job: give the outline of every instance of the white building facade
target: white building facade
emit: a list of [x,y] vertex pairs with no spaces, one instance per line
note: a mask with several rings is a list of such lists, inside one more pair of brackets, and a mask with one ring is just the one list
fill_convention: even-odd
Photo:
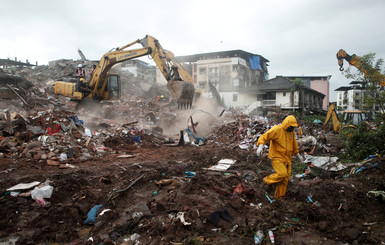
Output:
[[212,94],[210,84],[214,86],[226,107],[245,108],[256,101],[256,94],[244,93],[251,88],[256,88],[259,84],[268,79],[268,75],[267,64],[268,60],[261,56],[240,50],[229,51],[192,55],[190,56],[176,57],[192,75],[193,79],[196,83],[196,88],[201,90],[204,97],[211,98]]
[[350,82],[351,86],[347,86],[338,88],[334,91],[337,91],[337,111],[341,112],[344,111],[355,111],[362,110],[363,108],[363,103],[362,99],[365,93],[365,90],[363,85],[362,82]]

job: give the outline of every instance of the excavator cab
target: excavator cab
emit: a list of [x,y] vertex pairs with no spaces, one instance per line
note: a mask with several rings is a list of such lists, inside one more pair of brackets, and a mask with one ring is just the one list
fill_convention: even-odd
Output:
[[[115,73],[109,73],[107,77],[108,81],[107,82],[105,90],[104,88],[104,93],[101,95],[104,101],[105,100],[112,100],[119,99],[121,95],[121,86],[120,75]],[[101,90],[103,85],[103,83],[99,83],[98,86],[98,90]]]
[[363,123],[369,125],[368,122],[368,117],[366,113],[362,111],[345,111],[343,114],[343,127],[341,124],[335,109],[335,105],[333,104],[332,103],[329,107],[328,114],[327,114],[323,128],[325,127],[330,119],[332,119],[333,126],[333,130],[336,134],[340,132],[342,128],[355,128],[359,125]]
[[344,123],[345,127],[355,127],[362,123],[367,122],[367,117],[365,112],[361,111],[345,111],[344,114],[343,125]]
[[117,74],[112,74],[109,76],[108,87],[109,99],[119,99],[121,95],[121,89],[120,76]]
[[[103,91],[99,96],[103,100],[110,100],[119,99],[121,95],[121,85],[120,78],[119,74],[109,73],[106,77],[108,80],[105,86],[106,86],[104,90],[102,90],[103,83],[98,83],[98,91]],[[55,94],[60,94],[68,97],[74,100],[79,101],[92,96],[92,94],[83,92],[79,90],[80,82],[72,82],[57,81],[55,84]]]

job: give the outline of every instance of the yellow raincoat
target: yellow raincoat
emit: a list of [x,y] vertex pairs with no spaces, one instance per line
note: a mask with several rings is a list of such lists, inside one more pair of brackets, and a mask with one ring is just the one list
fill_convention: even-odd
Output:
[[276,172],[264,178],[264,182],[268,185],[273,184],[277,184],[275,194],[275,198],[281,198],[285,195],[287,187],[291,172],[291,157],[299,153],[297,144],[294,132],[286,132],[287,128],[291,126],[294,127],[298,127],[298,124],[294,116],[290,115],[291,116],[286,117],[282,123],[273,127],[264,134],[258,138],[257,147],[261,144],[265,145],[270,140],[269,154],[268,155],[272,162],[273,167]]

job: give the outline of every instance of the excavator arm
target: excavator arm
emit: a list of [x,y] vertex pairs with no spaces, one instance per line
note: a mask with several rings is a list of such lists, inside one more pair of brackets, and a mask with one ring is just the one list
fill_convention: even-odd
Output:
[[181,107],[191,107],[194,95],[194,82],[191,76],[187,70],[180,63],[176,61],[173,53],[162,48],[162,47],[158,40],[153,37],[149,35],[139,41],[143,47],[150,47],[152,51],[150,54],[157,66],[167,81],[167,87],[173,96]]
[[355,54],[351,55],[347,54],[345,50],[341,49],[340,49],[337,54],[338,65],[340,66],[340,71],[344,71],[343,65],[343,61],[344,59],[351,65],[355,67],[364,73],[365,76],[371,78],[369,79],[377,80],[381,86],[385,86],[385,76],[376,70],[372,68],[364,68],[361,59],[361,57],[355,55]]
[[[92,90],[92,98],[97,99],[103,99],[103,95],[108,81],[108,72],[112,67],[114,65],[129,60],[147,55],[150,55],[167,81],[167,86],[175,100],[177,101],[178,105],[185,108],[191,106],[194,94],[193,80],[190,74],[184,69],[182,65],[175,61],[173,53],[162,48],[158,40],[151,36],[147,35],[145,38],[137,40],[124,46],[117,48],[113,51],[108,52],[101,58],[89,83]],[[142,45],[143,49],[138,49],[126,50],[126,48],[138,43]]]
[[94,74],[89,82],[89,86],[91,87],[92,91],[92,98],[97,99],[103,99],[103,92],[105,91],[108,80],[108,73],[112,66],[118,63],[146,55],[150,52],[146,49],[136,50],[121,51],[119,48],[114,51],[105,54],[100,60],[97,66],[96,66]]
[[108,81],[108,73],[112,66],[119,63],[129,60],[147,55],[151,53],[151,48],[136,49],[128,50],[124,50],[124,49],[133,45],[140,42],[138,40],[119,48],[116,48],[116,50],[106,53],[100,60],[97,66],[96,65],[95,71],[89,82],[89,87],[90,85],[92,91],[91,95],[93,99],[104,99],[103,95]]
[[323,128],[325,127],[331,118],[332,118],[333,127],[333,131],[336,133],[339,133],[341,129],[341,124],[338,118],[335,107],[335,104],[331,104],[329,107],[327,115],[325,119],[325,121],[322,127]]

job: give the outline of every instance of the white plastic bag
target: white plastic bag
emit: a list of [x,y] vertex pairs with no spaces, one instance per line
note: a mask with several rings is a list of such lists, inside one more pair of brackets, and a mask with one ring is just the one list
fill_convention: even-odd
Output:
[[37,200],[43,198],[51,198],[53,191],[53,186],[49,185],[49,180],[46,180],[45,185],[46,186],[40,187],[42,188],[36,187],[32,190],[31,195],[32,199]]
[[91,137],[92,137],[92,134],[90,129],[86,128],[84,128],[84,132],[86,136]]
[[184,136],[183,134],[185,143],[189,143],[190,141],[189,137],[187,132],[184,132]]

